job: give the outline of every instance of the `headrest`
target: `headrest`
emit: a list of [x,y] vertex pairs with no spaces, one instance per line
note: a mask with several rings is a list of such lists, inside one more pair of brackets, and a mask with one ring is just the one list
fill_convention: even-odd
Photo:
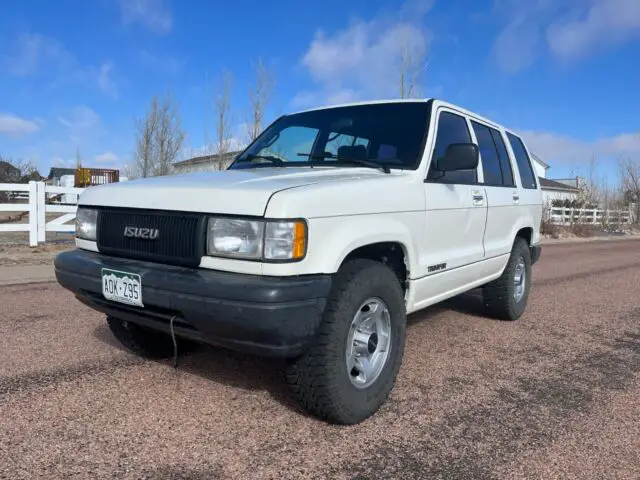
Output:
[[367,160],[367,150],[364,145],[360,145],[350,146],[346,145],[344,146],[340,146],[337,153],[338,159],[342,158],[363,160]]

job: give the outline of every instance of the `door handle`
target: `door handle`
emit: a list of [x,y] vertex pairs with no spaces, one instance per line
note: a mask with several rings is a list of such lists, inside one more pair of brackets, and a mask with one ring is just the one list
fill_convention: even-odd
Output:
[[513,195],[513,199],[514,203],[519,203],[520,198],[518,193],[514,193]]
[[484,197],[480,192],[476,191],[475,191],[472,194],[473,205],[478,206],[483,205]]

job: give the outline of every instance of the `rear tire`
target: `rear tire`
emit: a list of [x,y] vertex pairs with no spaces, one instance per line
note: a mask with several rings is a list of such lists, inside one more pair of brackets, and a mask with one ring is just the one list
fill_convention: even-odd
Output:
[[287,382],[295,399],[312,414],[331,423],[344,424],[356,424],[375,413],[386,400],[394,385],[402,360],[405,345],[406,315],[403,290],[394,272],[384,264],[370,260],[358,259],[346,263],[336,275],[316,341],[304,355],[288,362],[287,371]]
[[528,243],[518,236],[515,241],[507,264],[501,276],[483,287],[483,301],[488,314],[497,319],[511,321],[519,319],[526,309],[531,283],[531,253]]
[[[125,321],[108,315],[107,320],[110,330],[118,341],[125,347],[132,352],[143,357],[153,359],[159,359],[172,357],[174,352],[172,338],[163,332],[159,332],[143,328],[130,322]],[[178,352],[184,344],[183,340],[175,339],[178,343]]]

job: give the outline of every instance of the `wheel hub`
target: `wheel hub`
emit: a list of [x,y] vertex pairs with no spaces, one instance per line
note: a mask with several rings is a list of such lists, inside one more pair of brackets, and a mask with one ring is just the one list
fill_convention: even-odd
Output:
[[368,353],[372,355],[375,351],[377,347],[378,342],[378,338],[376,333],[374,333],[369,337],[368,344]]
[[346,348],[346,365],[351,383],[357,388],[361,389],[372,385],[380,375],[388,359],[391,346],[391,322],[389,309],[381,298],[368,298],[357,311],[351,323]]
[[526,270],[524,258],[520,257],[516,263],[516,266],[514,274],[514,298],[517,304],[521,301],[524,295],[526,284]]

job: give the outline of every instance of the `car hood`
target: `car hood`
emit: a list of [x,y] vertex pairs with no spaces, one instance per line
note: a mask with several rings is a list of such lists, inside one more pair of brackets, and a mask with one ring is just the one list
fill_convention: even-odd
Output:
[[86,188],[80,196],[79,205],[123,207],[135,208],[258,216],[263,216],[270,196],[280,191],[326,182],[335,182],[359,179],[378,178],[388,175],[378,170],[366,168],[303,167],[241,169],[147,178]]

